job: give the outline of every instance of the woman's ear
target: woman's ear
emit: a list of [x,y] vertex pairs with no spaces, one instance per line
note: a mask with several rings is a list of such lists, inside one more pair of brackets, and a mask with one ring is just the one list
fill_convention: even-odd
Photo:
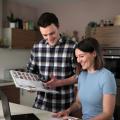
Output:
[[93,51],[93,56],[96,57],[96,51]]

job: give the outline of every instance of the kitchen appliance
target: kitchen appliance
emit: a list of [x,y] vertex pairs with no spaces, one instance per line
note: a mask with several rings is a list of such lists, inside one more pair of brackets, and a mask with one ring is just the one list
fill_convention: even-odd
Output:
[[9,102],[7,97],[5,93],[0,89],[0,98],[1,100],[3,113],[5,120],[39,120],[37,116],[35,114],[31,113],[23,114],[11,115],[11,112]]
[[103,48],[103,52],[105,63],[105,67],[109,69],[110,71],[114,73],[116,80],[117,86],[120,86],[120,48],[114,47],[105,47],[107,48]]
[[106,48],[105,49],[104,47],[103,52],[105,63],[105,67],[110,70],[110,71],[114,73],[117,87],[116,102],[115,108],[114,115],[115,120],[120,120],[117,118],[120,118],[120,113],[119,115],[120,109],[119,105],[120,107],[120,47],[110,47],[112,48],[108,47]]

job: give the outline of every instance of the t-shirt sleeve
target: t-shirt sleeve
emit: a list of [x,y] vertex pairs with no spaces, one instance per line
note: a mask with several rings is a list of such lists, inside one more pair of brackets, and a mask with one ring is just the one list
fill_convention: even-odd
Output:
[[109,71],[106,75],[105,73],[105,76],[103,84],[103,94],[109,94],[107,93],[111,94],[116,95],[116,83],[114,75],[110,72]]

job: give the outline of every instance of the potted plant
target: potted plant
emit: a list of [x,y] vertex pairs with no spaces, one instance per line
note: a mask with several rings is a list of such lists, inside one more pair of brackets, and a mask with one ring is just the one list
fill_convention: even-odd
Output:
[[11,13],[10,16],[7,16],[7,20],[9,21],[10,28],[15,28],[16,18],[15,18],[13,13]]

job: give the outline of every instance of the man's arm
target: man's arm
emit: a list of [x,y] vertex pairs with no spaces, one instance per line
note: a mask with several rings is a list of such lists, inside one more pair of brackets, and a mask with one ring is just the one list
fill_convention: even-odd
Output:
[[56,87],[58,87],[68,85],[74,84],[78,82],[78,76],[80,72],[81,68],[80,64],[79,66],[78,64],[76,67],[76,74],[73,75],[68,78],[62,79],[58,80],[60,79],[58,79],[54,76],[52,76],[51,80],[45,83],[46,85],[46,87],[54,89]]
[[53,76],[50,81],[46,82],[45,85],[47,87],[53,89],[57,87],[68,85],[70,85],[76,83],[77,83],[77,79],[78,75],[76,75],[76,74],[68,78],[62,80],[61,78],[61,80],[57,79]]

